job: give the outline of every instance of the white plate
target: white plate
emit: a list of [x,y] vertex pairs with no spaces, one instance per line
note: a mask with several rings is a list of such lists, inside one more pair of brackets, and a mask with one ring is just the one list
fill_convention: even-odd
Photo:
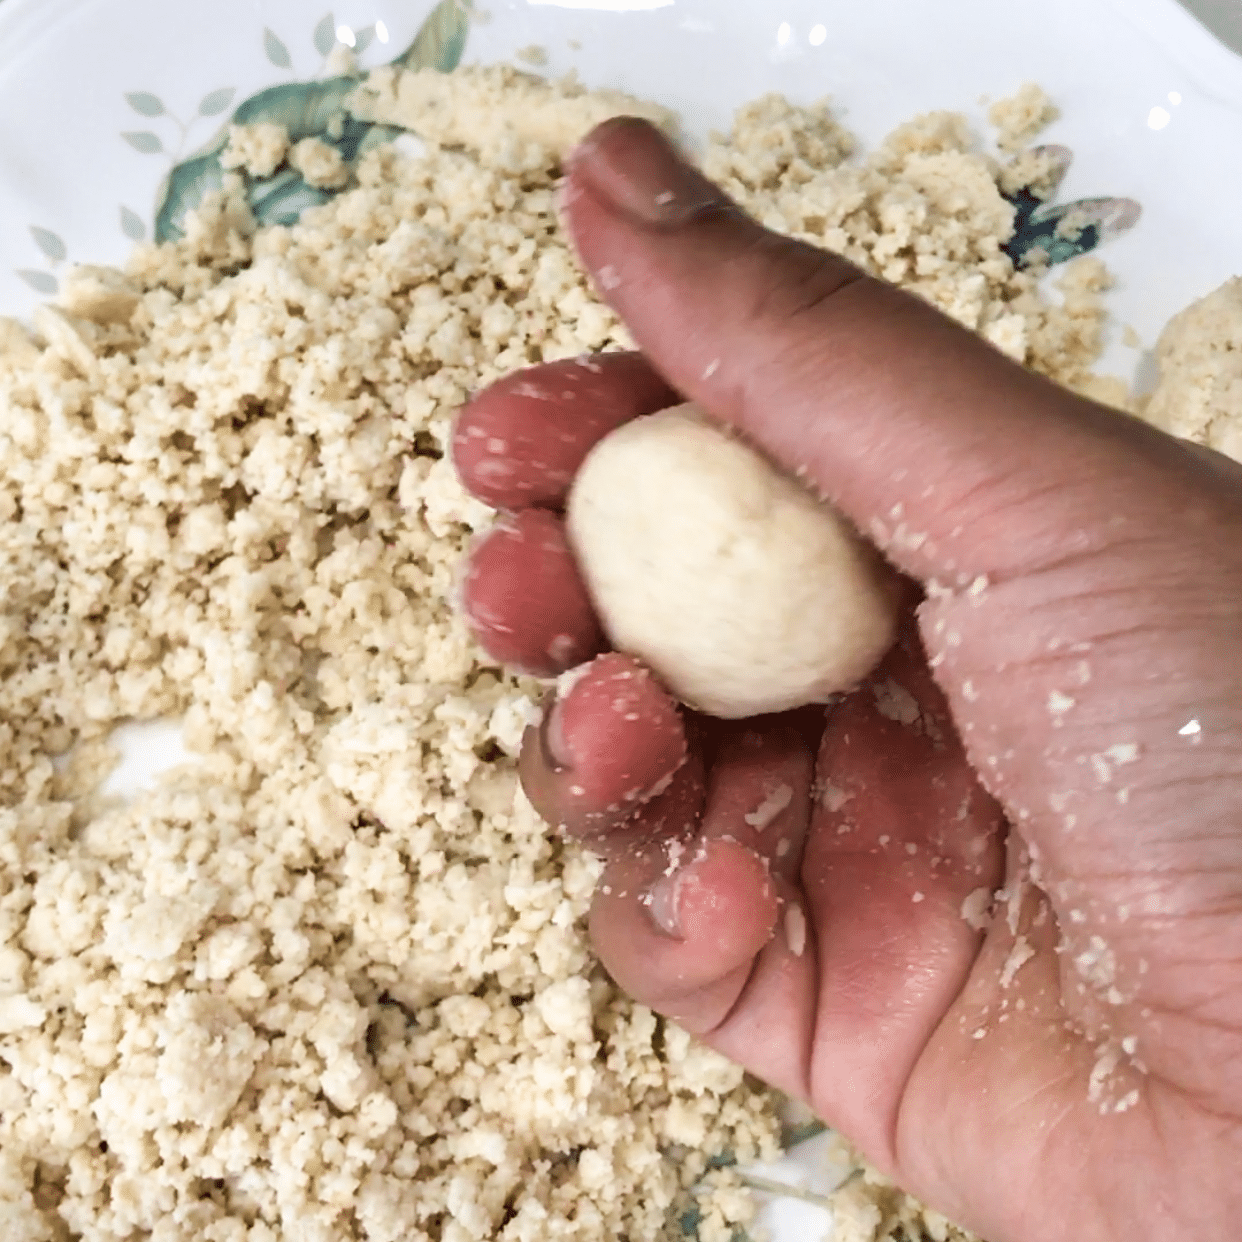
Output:
[[[1041,0],[1037,6],[977,0],[689,0],[478,0],[491,10],[469,30],[464,59],[494,62],[533,44],[547,52],[547,74],[576,69],[589,85],[618,87],[677,108],[691,136],[727,126],[734,106],[772,89],[804,102],[828,94],[866,145],[918,111],[951,107],[981,121],[986,97],[1000,98],[1028,79],[1043,84],[1063,110],[1045,140],[1071,147],[1075,159],[1058,197],[1127,196],[1142,203],[1140,224],[1103,251],[1119,282],[1110,302],[1116,315],[1103,368],[1129,378],[1143,367],[1141,351],[1121,345],[1121,325],[1131,326],[1148,347],[1170,314],[1242,268],[1242,233],[1236,217],[1242,182],[1242,63],[1170,0]],[[337,37],[360,45],[363,66],[385,63],[408,47],[431,7],[425,0],[337,0],[329,16],[326,0],[222,0],[193,4],[154,0],[5,0],[0,15],[0,312],[25,315],[71,261],[121,262],[135,237],[151,236],[162,185],[174,165],[210,145],[240,103],[269,86],[324,80]],[[174,737],[139,726],[126,729],[129,757],[113,786],[135,788],[180,753]],[[776,1241],[820,1237],[829,1216],[802,1200],[783,1198],[764,1211]],[[812,1142],[763,1177],[826,1190],[831,1173],[822,1149]]]

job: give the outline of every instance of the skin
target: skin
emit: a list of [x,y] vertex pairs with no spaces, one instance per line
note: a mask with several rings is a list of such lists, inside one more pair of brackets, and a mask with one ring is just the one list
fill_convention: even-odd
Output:
[[[595,130],[569,161],[563,207],[578,252],[643,352],[533,368],[480,394],[459,419],[454,456],[466,486],[508,515],[475,552],[465,587],[467,616],[495,656],[547,676],[599,655],[525,739],[523,785],[547,820],[590,842],[608,861],[590,919],[597,953],[620,985],[769,1082],[803,1099],[904,1187],[990,1241],[1230,1238],[1242,1216],[1242,468],[1030,375],[920,302],[864,277],[839,258],[763,231],[641,122],[620,119]],[[627,418],[693,398],[850,518],[882,550],[908,597],[902,637],[872,678],[834,707],[726,725],[681,711],[649,672],[605,647],[557,513],[590,445]]]

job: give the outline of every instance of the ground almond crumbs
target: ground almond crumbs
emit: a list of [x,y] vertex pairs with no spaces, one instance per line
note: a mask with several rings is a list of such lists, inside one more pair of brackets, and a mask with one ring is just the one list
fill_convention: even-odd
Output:
[[[258,230],[231,183],[190,221],[185,241],[139,249],[126,273],[80,268],[60,303],[36,315],[36,334],[0,321],[0,740],[0,1237],[25,1240],[150,1238],[159,1242],[654,1238],[716,1153],[772,1158],[777,1131],[772,1102],[734,1067],[618,993],[592,960],[583,926],[598,867],[548,833],[519,792],[513,758],[540,686],[504,675],[480,657],[451,606],[462,550],[491,514],[462,493],[445,453],[451,417],[470,391],[523,364],[626,344],[616,319],[591,293],[557,226],[552,195],[562,152],[594,122],[634,103],[490,69],[449,76],[376,74],[359,110],[395,113],[427,140],[425,154],[369,153],[347,192],[292,226]],[[1013,214],[996,189],[1003,168],[974,149],[961,119],[941,113],[903,127],[863,164],[845,163],[850,143],[826,111],[767,98],[742,111],[733,137],[712,142],[705,165],[766,223],[836,249],[926,297],[1027,364],[1081,385],[1099,344],[1101,268],[1092,261],[1068,276],[1066,306],[1051,306],[1001,252]],[[98,794],[118,722],[181,715],[195,762],[124,805]],[[226,162],[256,170],[287,157],[287,136],[254,128],[234,133]],[[322,185],[344,175],[324,152],[301,143],[291,158]],[[730,1199],[720,1229],[746,1211]]]

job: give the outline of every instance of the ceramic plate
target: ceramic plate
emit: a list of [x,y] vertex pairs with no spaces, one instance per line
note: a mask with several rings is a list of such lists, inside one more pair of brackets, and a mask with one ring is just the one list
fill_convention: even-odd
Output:
[[[1131,199],[1142,206],[1138,223],[1117,237],[1106,226],[1092,235],[1118,278],[1110,343],[1101,369],[1142,382],[1146,354],[1121,342],[1125,326],[1148,348],[1170,314],[1242,268],[1242,234],[1235,216],[1242,182],[1242,63],[1169,0],[1042,0],[1039,5],[998,4],[991,0],[590,0],[482,0],[472,21],[450,1],[434,9],[424,0],[332,0],[242,0],[171,4],[165,0],[5,0],[0,15],[0,312],[22,315],[57,290],[61,273],[73,262],[120,262],[135,240],[165,236],[219,172],[218,155],[230,119],[278,119],[304,134],[319,133],[350,83],[338,76],[346,47],[364,68],[397,60],[449,70],[462,61],[495,62],[534,46],[546,59],[537,71],[557,75],[573,69],[590,85],[618,87],[676,108],[690,137],[727,126],[734,106],[772,89],[804,102],[828,95],[865,146],[921,110],[963,110],[982,127],[986,103],[1033,79],[1047,88],[1063,111],[1044,139],[1067,147],[1074,156],[1056,201]],[[792,1187],[770,1197],[764,1220],[777,1242],[823,1236],[830,1223],[821,1198],[834,1175],[821,1138],[802,1143],[782,1165],[749,1174],[759,1184]],[[127,759],[110,784],[119,791],[145,783],[181,750],[171,730],[137,724],[122,730]],[[285,220],[319,195],[290,174],[251,188],[261,219]],[[336,137],[348,155],[394,135],[360,125]]]

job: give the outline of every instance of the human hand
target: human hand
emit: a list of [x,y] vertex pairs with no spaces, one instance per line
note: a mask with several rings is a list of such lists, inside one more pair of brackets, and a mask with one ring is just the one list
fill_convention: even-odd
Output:
[[862,276],[841,259],[761,230],[638,121],[605,124],[577,151],[568,171],[565,212],[580,255],[644,352],[534,368],[495,384],[462,414],[454,454],[466,486],[508,514],[476,550],[466,584],[467,615],[492,656],[548,676],[595,656],[605,645],[556,515],[577,466],[596,439],[626,419],[689,398],[735,428],[855,522],[910,582],[913,603],[902,640],[867,683],[830,711],[724,725],[681,712],[648,673],[622,654],[600,656],[527,736],[520,764],[526,792],[547,820],[593,842],[608,862],[590,917],[598,954],[621,986],[775,1085],[803,1099],[904,1187],[992,1241],[1222,1238],[1242,1215],[1242,468],[1031,376],[917,300]]

